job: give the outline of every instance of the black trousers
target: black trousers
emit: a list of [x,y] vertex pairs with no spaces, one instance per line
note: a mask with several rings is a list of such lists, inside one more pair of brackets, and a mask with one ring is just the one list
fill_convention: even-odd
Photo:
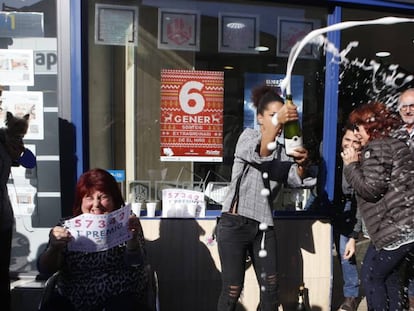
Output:
[[[222,290],[219,298],[218,307],[218,311],[230,311],[235,310],[244,282],[247,258],[250,257],[255,270],[256,275],[260,288],[260,305],[258,310],[267,311],[272,311],[277,310],[278,303],[277,290],[278,281],[277,277],[276,246],[276,237],[272,226],[263,231],[259,229],[260,223],[254,220],[239,215],[223,213],[217,226],[217,240],[222,272]],[[264,237],[264,248],[267,254],[260,253],[262,241]]]
[[11,253],[11,249],[12,237],[13,229],[11,228],[7,230],[2,230],[0,233],[0,298],[2,296],[1,309],[7,311],[11,310],[10,280],[10,275],[9,268],[10,270]]

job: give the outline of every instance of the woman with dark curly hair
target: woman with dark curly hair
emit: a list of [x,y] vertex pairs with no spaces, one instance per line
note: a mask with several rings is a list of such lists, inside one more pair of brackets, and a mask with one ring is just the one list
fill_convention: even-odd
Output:
[[412,154],[405,143],[391,136],[392,132],[401,126],[401,122],[398,116],[390,112],[384,104],[375,102],[362,105],[350,113],[349,122],[354,124],[354,133],[361,142],[362,150],[359,152],[352,148],[345,148],[341,154],[344,164],[344,173],[347,180],[357,194],[357,204],[369,235],[371,243],[367,249],[362,265],[361,276],[366,295],[369,310],[402,310],[402,303],[400,291],[399,266],[409,253],[414,251],[414,164]]

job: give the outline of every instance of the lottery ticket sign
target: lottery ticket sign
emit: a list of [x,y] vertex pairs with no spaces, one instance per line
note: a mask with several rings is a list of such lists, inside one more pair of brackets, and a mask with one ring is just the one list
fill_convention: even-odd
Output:
[[162,189],[162,217],[175,218],[196,218],[205,217],[205,204],[204,193],[198,191],[176,188],[169,189]]
[[161,93],[160,148],[160,161],[200,161],[222,162],[223,140],[223,108],[224,72],[212,71],[170,70],[161,70]]
[[98,215],[85,213],[64,222],[64,226],[68,229],[74,239],[68,243],[68,251],[94,252],[103,251],[111,248],[131,239],[131,234],[128,230],[128,220],[131,213],[131,207],[130,204],[109,214],[102,214]]

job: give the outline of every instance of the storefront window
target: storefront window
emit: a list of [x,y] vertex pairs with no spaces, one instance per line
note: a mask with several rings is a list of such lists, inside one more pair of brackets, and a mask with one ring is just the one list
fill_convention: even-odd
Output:
[[12,256],[23,256],[16,260],[12,260],[11,271],[26,272],[34,269],[35,251],[42,241],[31,240],[32,237],[36,237],[35,230],[54,224],[62,216],[59,123],[59,106],[58,83],[60,76],[58,69],[58,55],[57,6],[55,0],[45,0],[41,1],[0,1],[0,84],[3,88],[2,100],[0,108],[0,127],[5,126],[4,119],[6,112],[10,112],[19,117],[30,114],[28,130],[23,140],[25,147],[31,151],[36,157],[36,165],[28,167],[19,166],[12,168],[7,187],[15,218],[15,227]]
[[343,50],[352,46],[341,66],[339,104],[342,114],[342,118],[346,118],[351,110],[356,106],[374,100],[382,101],[394,109],[398,95],[401,91],[414,85],[413,79],[409,77],[414,73],[414,63],[411,56],[414,51],[412,34],[414,30],[414,23],[410,22],[400,23],[400,18],[413,18],[413,14],[409,15],[398,12],[379,12],[356,9],[343,9],[343,20],[367,21],[387,17],[396,17],[394,24],[387,24],[363,25],[343,30],[341,34],[341,46]]
[[[340,66],[340,78],[338,103],[339,107],[338,128],[343,127],[350,112],[359,105],[374,101],[384,102],[392,111],[396,111],[398,96],[403,90],[414,87],[413,73],[414,69],[414,63],[411,56],[414,52],[413,36],[414,26],[412,22],[399,23],[400,18],[413,18],[414,14],[408,15],[406,11],[387,12],[357,9],[343,9],[343,20],[353,20],[361,22],[379,19],[385,17],[396,17],[395,23],[384,25],[385,24],[363,25],[341,31],[341,45],[342,51],[352,46]],[[338,142],[340,139],[341,131],[338,131]],[[338,143],[338,153],[340,147]]]
[[[104,24],[105,13],[101,10],[101,15],[97,17],[97,2],[88,1],[89,39],[89,100],[90,166],[126,170],[126,184],[125,191],[129,199],[161,200],[161,189],[168,187],[194,188],[203,191],[213,182],[220,187],[230,180],[234,149],[238,137],[245,126],[254,126],[255,112],[249,110],[250,88],[266,82],[277,86],[286,73],[287,59],[294,44],[311,30],[326,26],[327,9],[322,8],[254,1],[224,2],[202,1],[151,1],[125,1],[121,4],[132,13],[135,8],[138,13],[138,33],[136,46],[130,42],[128,47],[103,42],[97,42],[97,19]],[[301,109],[305,143],[315,156],[319,156],[319,145],[322,138],[325,54],[317,47],[307,44],[294,65],[292,83],[293,95]],[[186,127],[185,139],[174,138],[174,132],[183,130],[180,126],[166,123],[176,107],[168,100],[168,92],[162,93],[163,81],[174,84],[175,75],[193,74],[193,81],[201,80],[205,73],[217,73],[216,86],[221,86],[222,91],[208,96],[222,96],[222,102],[214,108],[217,112],[189,122],[192,127]],[[208,144],[219,145],[218,149],[201,155],[196,151]],[[123,17],[118,2],[113,2],[106,8]],[[289,198],[280,209],[292,208],[293,202],[289,193]],[[208,208],[219,208],[220,202],[211,199]],[[188,94],[197,93],[196,82]],[[196,122],[213,122],[210,127]],[[203,132],[207,131],[212,136],[204,137]],[[175,160],[168,158],[172,153]]]

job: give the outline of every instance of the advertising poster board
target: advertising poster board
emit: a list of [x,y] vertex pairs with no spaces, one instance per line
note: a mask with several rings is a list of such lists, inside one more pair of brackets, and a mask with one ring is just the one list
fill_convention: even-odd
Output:
[[162,70],[161,74],[160,141],[160,161],[167,161],[222,162],[223,143],[223,108],[224,72],[214,71],[172,70]]
[[34,77],[33,50],[25,49],[0,49],[0,85],[23,86],[34,86]]
[[[244,121],[243,128],[255,128],[257,125],[256,114],[256,110],[253,105],[251,98],[251,93],[253,88],[257,86],[265,84],[276,88],[280,90],[280,94],[284,99],[284,95],[280,87],[281,83],[286,76],[283,74],[257,73],[245,73],[244,102]],[[298,106],[299,119],[302,120],[303,106],[303,88],[304,80],[303,76],[296,75],[292,75],[291,80],[291,86],[294,105]]]
[[44,115],[43,92],[31,91],[3,91],[2,102],[0,105],[0,127],[5,126],[6,115],[7,111],[11,112],[15,116],[20,118],[27,114],[30,114],[28,133],[24,136],[24,140],[44,140]]

